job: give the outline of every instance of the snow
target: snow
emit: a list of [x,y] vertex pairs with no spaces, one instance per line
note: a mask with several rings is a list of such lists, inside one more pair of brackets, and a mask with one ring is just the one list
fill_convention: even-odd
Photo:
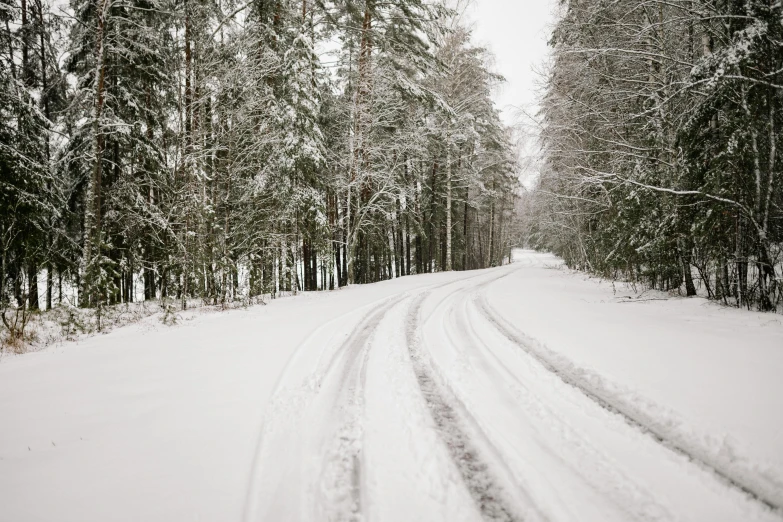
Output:
[[559,261],[552,256],[517,251],[517,261],[527,267],[505,285],[492,286],[486,297],[489,302],[553,362],[620,407],[651,423],[669,439],[736,478],[741,476],[753,490],[764,489],[768,500],[779,506],[783,503],[783,396],[779,377],[783,371],[783,320],[780,316],[732,309],[698,298],[673,298],[649,292],[637,299],[629,289],[559,269]]
[[198,316],[170,327],[150,322],[0,361],[0,521],[326,520],[780,520],[782,513],[763,504],[780,505],[783,462],[782,326],[779,316],[730,310],[702,300],[643,295],[563,269],[553,256],[518,250],[515,264],[483,271],[422,275],[324,293],[308,293],[241,310]]
[[310,294],[276,300],[268,305],[198,317],[186,323],[171,327],[145,325],[129,326],[104,335],[20,356],[4,357],[0,365],[0,519],[18,522],[30,520],[85,521],[136,520],[241,520],[251,468],[263,416],[276,383],[297,348],[320,324],[409,288],[460,276],[456,274],[433,274],[321,294]]

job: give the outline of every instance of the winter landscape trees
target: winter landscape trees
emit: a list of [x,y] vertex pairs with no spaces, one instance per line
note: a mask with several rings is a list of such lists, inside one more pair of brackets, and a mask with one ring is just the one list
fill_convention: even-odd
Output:
[[610,276],[620,275],[665,290],[682,287],[689,296],[695,294],[698,282],[711,297],[740,306],[771,310],[780,308],[782,299],[783,189],[781,169],[783,110],[783,5],[769,0],[732,1],[716,0],[633,0],[613,2],[583,0],[565,3],[552,39],[554,55],[542,108],[544,151],[540,184],[526,203],[533,243],[562,255],[570,265]]
[[325,289],[422,272],[483,267],[500,263],[509,251],[509,224],[516,190],[515,159],[511,139],[489,97],[500,78],[489,69],[486,51],[473,45],[452,11],[440,3],[410,0],[389,3],[372,0],[254,0],[249,2],[192,0],[73,0],[69,7],[40,0],[3,0],[2,7],[0,170],[0,250],[2,254],[0,297],[8,330],[13,316],[42,307],[38,295],[46,295],[46,309],[69,299],[99,312],[106,305],[163,297],[184,308],[193,297],[214,305],[284,291]]
[[[541,110],[527,141],[503,123],[492,101],[502,77],[463,21],[468,0],[50,0],[0,0],[0,522],[140,520],[353,521],[646,521],[780,522],[783,511],[783,321],[767,312],[782,310],[783,238],[780,139],[783,74],[782,0],[483,0],[475,6],[477,36],[487,28],[519,101],[533,85],[519,81],[519,70],[545,56],[546,8],[559,7]],[[517,159],[539,143],[542,154],[523,164]]]

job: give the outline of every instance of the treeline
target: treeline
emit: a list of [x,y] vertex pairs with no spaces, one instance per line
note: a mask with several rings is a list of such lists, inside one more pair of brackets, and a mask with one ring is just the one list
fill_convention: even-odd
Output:
[[454,13],[439,3],[416,0],[252,0],[246,3],[229,0],[72,0],[69,12],[43,0],[0,0],[0,94],[0,252],[2,256],[2,310],[39,308],[39,287],[49,309],[76,287],[80,306],[92,307],[158,297],[219,303],[285,291],[325,289],[438,270],[473,269],[500,263],[509,251],[509,233],[517,184],[515,150],[489,95],[500,78],[491,72],[486,51],[473,45]]
[[698,285],[712,298],[743,307],[776,310],[783,299],[781,252],[783,245],[783,141],[783,3],[769,0],[574,0],[564,3],[552,38],[553,59],[542,107],[544,152],[538,186],[525,201],[531,243],[563,256],[570,266],[612,277],[624,277],[662,290],[681,289],[688,295],[696,294]]

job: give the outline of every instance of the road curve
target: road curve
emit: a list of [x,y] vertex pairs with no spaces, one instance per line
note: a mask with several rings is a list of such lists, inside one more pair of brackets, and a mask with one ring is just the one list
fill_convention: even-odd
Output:
[[524,521],[780,520],[780,513],[693,459],[650,435],[650,431],[573,383],[519,342],[521,334],[503,321],[483,295],[486,288],[516,274],[519,264],[464,274],[448,282],[406,290],[320,326],[299,348],[280,381],[264,420],[248,486],[244,522],[268,520],[332,521],[461,520]]

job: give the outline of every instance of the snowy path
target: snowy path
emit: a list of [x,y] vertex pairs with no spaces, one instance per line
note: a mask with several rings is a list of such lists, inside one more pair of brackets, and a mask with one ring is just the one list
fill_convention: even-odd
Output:
[[478,291],[469,288],[449,296],[434,306],[422,332],[442,381],[449,387],[497,455],[503,458],[508,478],[507,494],[526,500],[519,502],[518,510],[538,511],[525,518],[553,520],[749,520],[766,517],[761,505],[661,444],[561,379],[505,336],[477,305]]
[[[250,487],[246,520],[587,520],[778,520],[753,491],[715,471],[714,467],[675,450],[649,428],[617,412],[615,408],[568,381],[518,343],[483,299],[483,289],[520,269],[514,266],[399,295],[356,315],[328,325],[302,346],[281,382],[261,440],[256,479]],[[341,336],[348,322],[354,326],[345,340]]]
[[[743,453],[727,458],[691,433],[703,433],[706,420],[676,418],[668,409],[652,407],[656,394],[640,400],[599,371],[581,366],[537,340],[507,303],[531,274],[539,282],[546,257],[521,253],[517,263],[492,270],[413,277],[326,295],[310,295],[173,329],[111,335],[56,353],[56,364],[42,352],[0,363],[0,425],[12,427],[0,431],[0,520],[61,520],[424,521],[779,521],[781,493],[774,445],[755,449],[754,457],[767,451],[771,464],[766,468]],[[108,405],[83,420],[40,405],[54,402],[66,409],[104,391]],[[111,483],[103,499],[88,503],[84,494],[62,487],[73,479]],[[83,433],[98,441],[98,446],[66,446],[58,455],[54,440],[76,440]],[[99,374],[121,365],[121,395]],[[28,441],[52,439],[53,448],[33,453]],[[100,464],[119,451],[124,452],[123,467]],[[61,376],[88,367],[78,384]],[[553,273],[555,284],[572,288],[567,275]],[[53,499],[51,508],[32,502],[40,494]],[[135,481],[169,494],[157,499]],[[590,329],[591,336],[610,338],[611,322],[606,322],[607,333]],[[130,425],[136,428],[132,444],[121,437]],[[665,405],[687,412],[688,400]],[[89,365],[97,358],[104,358],[100,372]],[[20,390],[22,399],[11,400],[12,389]],[[167,405],[150,417],[159,400]],[[558,303],[569,307],[565,294]]]

